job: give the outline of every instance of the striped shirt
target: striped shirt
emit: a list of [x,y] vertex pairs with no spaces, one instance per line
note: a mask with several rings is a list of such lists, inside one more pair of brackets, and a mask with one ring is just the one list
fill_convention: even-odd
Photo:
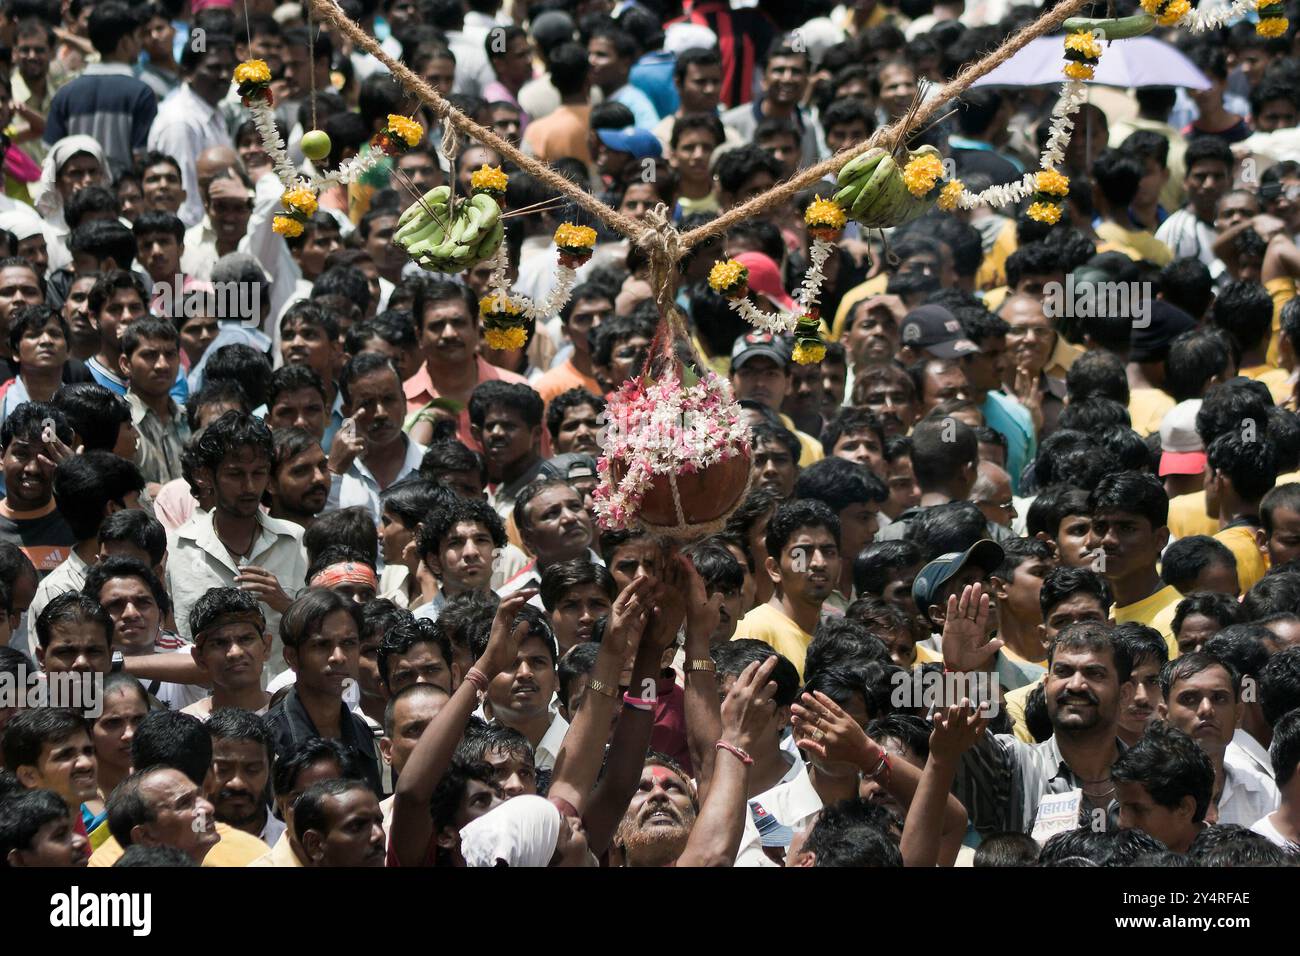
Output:
[[80,134],[89,135],[102,146],[113,179],[132,166],[132,153],[145,149],[150,128],[157,113],[157,100],[152,88],[134,77],[131,66],[113,63],[91,63],[81,75],[59,90],[51,103],[43,139],[50,146],[67,136]]
[[[1033,827],[1040,801],[1049,794],[1062,794],[1081,787],[1083,782],[1066,763],[1054,736],[1039,744],[1026,744],[1009,734],[986,735],[964,754],[952,792],[967,809],[971,826],[983,836],[1008,831],[1028,833]],[[1107,829],[1118,829],[1118,802],[1111,799],[1107,806]],[[1086,795],[1080,806],[1080,825],[1088,824],[1089,803]],[[1116,739],[1117,756],[1128,748]]]

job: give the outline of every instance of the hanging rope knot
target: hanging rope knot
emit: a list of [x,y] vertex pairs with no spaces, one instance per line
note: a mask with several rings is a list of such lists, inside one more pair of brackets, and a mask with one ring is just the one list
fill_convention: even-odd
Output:
[[634,241],[651,259],[660,258],[666,259],[670,266],[675,266],[690,248],[682,242],[682,235],[671,222],[670,212],[666,204],[660,203],[645,213],[643,223],[649,228],[643,229]]

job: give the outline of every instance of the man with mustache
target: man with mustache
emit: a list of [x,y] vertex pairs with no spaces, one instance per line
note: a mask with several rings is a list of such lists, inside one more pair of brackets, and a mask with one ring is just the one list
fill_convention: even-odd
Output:
[[270,780],[272,752],[272,738],[262,718],[250,711],[229,707],[216,710],[206,724],[213,741],[212,770],[205,782],[205,797],[212,803],[216,820],[257,837],[271,848],[277,843],[286,826],[271,813],[267,800]]
[[[554,478],[539,478],[524,488],[516,500],[513,517],[525,545],[536,557],[497,589],[497,593],[503,598],[523,588],[539,587],[544,570],[553,564],[585,556],[594,563],[604,563],[593,549],[594,524],[578,492],[565,480]],[[538,599],[532,603],[540,609],[541,603]]]
[[538,476],[542,462],[541,451],[543,400],[529,385],[498,381],[482,382],[470,396],[469,409],[472,437],[482,448],[489,481],[494,487],[488,499],[503,520],[509,519],[520,490]]
[[[969,813],[971,824],[981,834],[1010,830],[1029,832],[1037,818],[1039,805],[1046,796],[1082,790],[1078,808],[1080,824],[1108,829],[1119,825],[1119,810],[1109,768],[1126,748],[1116,735],[1119,710],[1129,692],[1130,663],[1123,648],[1115,642],[1112,628],[1104,623],[1085,622],[1065,627],[1049,647],[1044,690],[1053,735],[1041,744],[1027,744],[1008,734],[986,735],[963,754],[953,791]],[[989,670],[1002,641],[988,638],[989,599],[978,582],[948,596],[943,633],[944,669],[964,677]],[[972,685],[963,680],[954,682],[963,689]]]
[[546,423],[555,455],[577,453],[597,456],[601,455],[600,438],[603,423],[601,419],[606,407],[604,399],[583,388],[573,388],[561,393],[551,400],[546,410]]
[[1050,319],[1045,315],[1041,297],[1016,293],[1008,296],[996,313],[1009,326],[1006,334],[1007,360],[1003,376],[1003,385],[1007,393],[1016,397],[1032,413],[1041,415],[1038,436],[1040,440],[1054,430],[1064,405],[1066,391],[1064,379],[1048,376],[1046,372],[1057,343],[1057,334]]
[[327,504],[331,485],[327,459],[318,438],[301,428],[277,428],[272,435],[275,454],[267,490],[270,501],[269,513],[272,517],[293,523],[304,528],[310,527]]
[[304,865],[308,867],[383,867],[385,859],[386,846],[382,812],[376,795],[361,781],[335,779],[313,784],[294,801],[294,821],[295,835],[304,853]]
[[621,855],[624,867],[659,867],[673,864],[685,848],[699,810],[695,785],[679,764],[664,755],[652,752],[647,757],[636,792],[632,798],[613,838],[612,845]]
[[1168,519],[1169,499],[1159,479],[1148,473],[1128,471],[1106,476],[1090,494],[1088,505],[1092,520],[1087,547],[1094,556],[1094,568],[1107,579],[1115,598],[1113,617],[1117,623],[1136,621],[1154,627],[1166,639],[1171,657],[1177,657],[1178,650],[1171,624],[1181,595],[1173,586],[1164,584],[1157,570],[1157,562],[1169,538]]
[[[558,656],[555,634],[541,611],[526,605],[519,616],[528,623],[528,632],[519,643],[514,659],[488,685],[483,712],[492,719],[523,734],[534,749],[536,767],[540,770],[552,770],[570,725],[563,717],[551,711],[550,704],[558,685],[556,667]],[[481,651],[478,641],[486,645],[490,623],[484,621],[484,627],[471,633],[471,646],[476,651]]]
[[353,424],[340,430],[331,448],[330,470],[333,474],[327,510],[341,509],[358,505],[368,507],[377,526],[381,519],[380,492],[419,469],[426,447],[411,440],[402,430],[405,403],[400,376],[391,359],[381,353],[362,352],[347,363],[340,377],[340,389],[344,402],[344,413]]
[[1192,738],[1209,757],[1214,770],[1213,806],[1217,808],[1214,822],[1248,827],[1277,808],[1280,798],[1276,785],[1266,774],[1252,766],[1245,754],[1232,744],[1241,706],[1241,679],[1231,664],[1200,651],[1181,656],[1162,671],[1161,685],[1164,698],[1160,705],[1160,714],[1167,722]]
[[852,405],[866,408],[876,415],[887,439],[905,436],[920,414],[916,386],[908,372],[893,361],[887,364],[870,366],[858,373],[850,391]]

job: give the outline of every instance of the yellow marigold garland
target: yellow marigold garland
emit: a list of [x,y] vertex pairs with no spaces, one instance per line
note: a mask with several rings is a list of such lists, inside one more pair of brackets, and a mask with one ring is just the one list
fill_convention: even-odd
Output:
[[748,268],[734,258],[728,260],[716,262],[710,271],[708,278],[709,287],[714,291],[729,298],[743,298],[748,292]]
[[832,200],[825,200],[817,193],[813,202],[807,207],[804,217],[810,233],[815,238],[830,242],[834,242],[838,240],[847,221],[846,213],[840,205]]
[[1151,16],[1156,17],[1159,26],[1173,26],[1179,23],[1192,9],[1189,0],[1141,0],[1142,9]]
[[1062,70],[1069,79],[1082,80],[1092,79],[1102,53],[1101,44],[1091,32],[1083,31],[1075,31],[1066,35],[1064,42],[1066,63]]
[[258,59],[242,61],[233,71],[233,78],[237,86],[237,92],[246,108],[250,106],[253,100],[264,98],[268,106],[273,105],[273,96],[270,89],[272,78],[269,67],[265,61]]
[[485,164],[471,174],[471,189],[475,192],[485,192],[498,199],[504,197],[508,182],[508,176],[498,167]]
[[297,213],[310,219],[318,210],[318,201],[311,189],[305,186],[299,186],[285,191],[281,199],[282,205],[291,213]]
[[303,223],[291,215],[276,215],[273,219],[273,232],[288,238],[295,238],[302,235],[304,231]]
[[795,342],[791,357],[798,364],[804,365],[818,363],[825,357],[826,347],[820,333],[820,324],[818,316],[814,313],[800,317],[795,329]]
[[424,137],[425,130],[422,124],[398,114],[389,114],[386,126],[371,139],[371,147],[391,156],[399,156],[418,145]]
[[594,228],[564,222],[557,229],[554,235],[554,241],[558,249],[560,264],[569,268],[577,268],[590,259],[598,236]]
[[1269,38],[1276,38],[1285,34],[1289,25],[1286,15],[1285,4],[1273,2],[1260,3],[1258,10],[1259,19],[1256,25],[1256,31],[1258,35]]
[[520,305],[503,295],[491,294],[480,299],[480,313],[484,326],[484,341],[491,348],[499,350],[508,350],[522,348],[527,342],[527,331],[522,322],[521,315],[523,310]]
[[947,182],[943,187],[937,201],[938,209],[945,211],[952,211],[956,209],[965,188],[961,180],[954,179]]
[[1033,202],[1027,210],[1027,215],[1033,220],[1051,225],[1055,224],[1061,219],[1062,211],[1060,204],[1053,203]]
[[902,175],[905,184],[912,195],[918,198],[924,198],[933,190],[943,174],[943,165],[941,160],[931,153],[924,153],[910,160],[904,168]]

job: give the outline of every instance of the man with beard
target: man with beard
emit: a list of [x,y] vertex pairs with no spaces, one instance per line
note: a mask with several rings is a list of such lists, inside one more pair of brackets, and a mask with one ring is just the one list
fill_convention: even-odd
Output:
[[311,526],[327,503],[331,486],[327,459],[318,439],[303,428],[277,428],[272,435],[274,451],[271,474],[267,486],[267,493],[270,499],[269,514],[274,518],[307,528]]
[[541,397],[528,385],[490,380],[476,387],[470,398],[469,409],[472,437],[482,448],[489,481],[493,486],[489,500],[504,522],[509,519],[519,492],[538,475],[542,464],[541,449],[543,405]]
[[907,435],[920,413],[916,386],[908,372],[895,363],[870,366],[856,377],[850,392],[851,405],[871,410],[879,420],[887,440]]
[[[1049,648],[1045,695],[1053,735],[1041,744],[1029,745],[1007,734],[986,735],[963,755],[953,791],[969,813],[972,826],[981,834],[1012,830],[1027,833],[1035,823],[1041,801],[1048,796],[1081,790],[1078,811],[1080,824],[1108,830],[1119,824],[1119,811],[1109,768],[1127,747],[1116,737],[1118,713],[1131,693],[1129,660],[1107,624],[1081,623],[1068,626],[1058,634]],[[948,597],[943,633],[944,670],[958,673],[963,697],[971,675],[987,671],[1002,641],[988,639],[988,596],[978,582]]]
[[683,769],[667,756],[652,752],[647,756],[638,787],[613,838],[612,847],[622,859],[622,865],[630,867],[658,867],[672,865],[681,855],[687,844],[699,810],[695,785]]
[[382,814],[377,797],[363,782],[351,780],[328,780],[313,785],[296,799],[294,805],[295,835],[304,852],[304,865],[310,867],[383,867],[386,849]]
[[205,796],[212,803],[217,821],[256,836],[270,847],[277,843],[286,826],[270,812],[267,800],[269,789],[272,754],[272,738],[262,718],[252,712],[236,708],[222,708],[213,713],[206,725],[213,741],[212,771],[205,782]]
[[561,393],[551,400],[546,411],[546,424],[554,454],[579,453],[598,456],[602,453],[599,441],[601,430],[601,418],[606,406],[604,399],[583,388],[574,388]]
[[849,365],[849,381],[853,382],[870,367],[890,366],[901,343],[900,328],[907,311],[902,301],[897,295],[872,295],[851,306],[839,338],[845,349]]
[[1240,716],[1242,683],[1239,675],[1231,664],[1205,653],[1195,652],[1181,656],[1166,666],[1160,675],[1164,699],[1160,706],[1160,715],[1171,725],[1190,736],[1209,757],[1214,771],[1214,784],[1211,802],[1217,808],[1216,823],[1248,826],[1277,809],[1280,799],[1276,785],[1265,773],[1252,766],[1245,754],[1231,743]]
[[772,599],[748,612],[736,627],[736,639],[753,638],[769,645],[793,664],[801,681],[806,650],[821,617],[824,602],[830,597],[841,577],[840,522],[834,511],[821,501],[792,501],[778,506],[767,528],[765,542],[768,555],[764,570],[775,587]]
[[400,376],[391,359],[379,353],[363,352],[349,361],[340,377],[340,388],[344,401],[344,412],[348,417],[331,447],[330,469],[333,474],[329,499],[329,510],[362,505],[370,510],[377,526],[381,516],[379,496],[383,490],[418,470],[426,448],[409,439],[402,430],[404,401]]

